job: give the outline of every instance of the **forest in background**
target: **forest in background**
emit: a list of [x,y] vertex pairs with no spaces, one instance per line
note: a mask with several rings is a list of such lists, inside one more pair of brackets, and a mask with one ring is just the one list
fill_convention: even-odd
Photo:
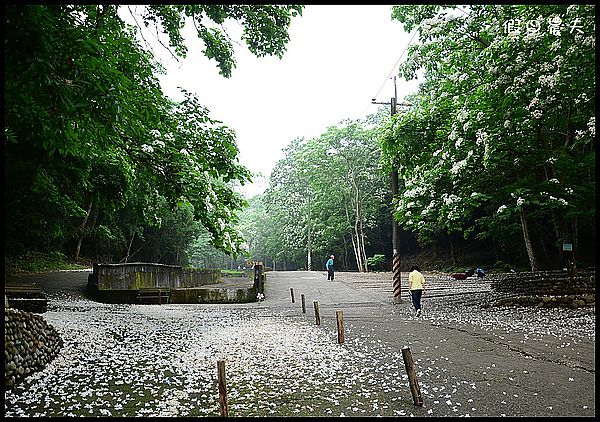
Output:
[[[389,270],[392,210],[400,225],[401,257],[427,253],[445,267],[483,265],[500,268],[535,269],[561,268],[566,264],[562,244],[572,244],[577,265],[590,266],[595,264],[595,13],[594,5],[556,5],[472,5],[467,8],[418,5],[392,7],[392,18],[401,22],[407,32],[417,29],[419,42],[411,45],[398,75],[410,80],[423,71],[424,83],[392,117],[387,108],[362,120],[339,122],[314,139],[293,139],[272,173],[265,193],[245,201],[234,188],[252,177],[238,162],[234,135],[225,125],[210,119],[208,109],[189,93],[181,104],[165,99],[153,74],[161,69],[135,40],[135,32],[118,18],[115,6],[6,6],[5,77],[5,259],[35,252],[103,262],[149,261],[203,267],[235,267],[251,256],[279,269],[307,269],[309,249],[313,269],[322,269],[327,255],[335,253],[338,270]],[[301,6],[263,6],[262,14],[246,6],[148,6],[145,19],[160,26],[177,54],[185,54],[185,42],[178,36],[184,16],[196,20],[209,57],[217,59],[222,75],[229,76],[234,66],[227,38],[210,24],[232,18],[247,24],[247,44],[256,55],[283,54],[290,18],[301,13]],[[393,162],[399,170],[400,194],[392,199],[389,173]]]

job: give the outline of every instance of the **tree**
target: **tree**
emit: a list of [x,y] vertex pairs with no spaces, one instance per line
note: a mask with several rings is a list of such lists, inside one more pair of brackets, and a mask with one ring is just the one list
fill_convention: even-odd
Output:
[[[367,129],[365,122],[347,120],[329,128],[316,139],[295,139],[284,151],[286,156],[276,164],[269,181],[269,187],[263,197],[269,220],[269,235],[265,243],[274,247],[268,252],[280,261],[285,259],[298,263],[305,261],[307,247],[309,204],[312,256],[324,257],[334,253],[339,257],[339,268],[355,267],[360,271],[368,271],[367,260],[370,233],[375,231],[379,234],[378,227],[382,209],[386,209],[389,200],[384,176],[378,166],[380,153],[374,129]],[[325,260],[317,265],[322,268]]]
[[[189,203],[195,220],[206,228],[214,245],[227,253],[239,253],[242,240],[236,228],[237,216],[246,203],[232,186],[250,181],[250,172],[237,161],[238,151],[233,131],[209,116],[209,110],[188,92],[182,102],[174,102],[165,97],[154,74],[161,70],[150,51],[144,50],[137,40],[134,27],[126,25],[120,17],[117,5],[6,5],[5,42],[5,223],[6,231],[5,246],[9,254],[30,250],[50,251],[69,248],[78,258],[85,240],[106,241],[112,256],[129,257],[135,235],[160,222],[158,211],[165,200],[173,213],[179,203]],[[244,28],[243,37],[250,50],[259,57],[268,54],[283,55],[288,38],[287,31],[291,18],[301,12],[303,6],[249,5],[155,5],[144,7],[143,24],[157,24],[178,56],[186,55],[185,41],[179,32],[186,18],[191,18],[206,46],[203,53],[216,60],[222,75],[230,77],[234,62],[231,40],[216,27],[228,19],[238,20]],[[178,249],[179,240],[169,246]],[[118,211],[127,219],[120,221]]]
[[[404,154],[406,166],[402,171],[407,192],[399,199],[397,215],[403,225],[418,232],[422,239],[433,239],[441,228],[449,233],[462,233],[464,237],[491,238],[518,250],[514,233],[520,231],[531,268],[557,266],[560,261],[560,245],[567,240],[593,247],[595,236],[594,174],[595,116],[594,102],[595,82],[593,22],[595,8],[590,5],[473,5],[466,8],[434,6],[394,6],[393,17],[404,23],[407,32],[419,25],[420,44],[411,47],[409,57],[401,68],[401,76],[412,79],[418,69],[424,69],[426,81],[411,102],[416,106],[390,124],[381,136],[387,153]],[[523,23],[520,33],[508,23]],[[531,22],[538,22],[540,31],[533,31]],[[584,234],[580,231],[582,225],[591,229]]]

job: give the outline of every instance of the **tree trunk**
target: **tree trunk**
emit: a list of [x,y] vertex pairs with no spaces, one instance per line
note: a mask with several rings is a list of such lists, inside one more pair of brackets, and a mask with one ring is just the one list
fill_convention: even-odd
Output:
[[526,250],[529,258],[531,269],[533,271],[538,271],[538,265],[534,253],[530,235],[527,224],[525,213],[523,207],[521,207],[519,212],[522,228]]
[[456,257],[455,252],[454,244],[450,235],[448,236],[450,249],[451,257],[452,261],[454,266],[457,266],[458,264]]
[[496,239],[492,239],[492,242],[493,254],[496,262],[500,261],[498,253],[497,244],[495,240]]
[[133,226],[132,233],[130,240],[128,244],[128,248],[125,256],[120,262],[120,263],[124,262],[127,263],[130,256],[131,249],[133,241],[135,237],[135,231],[137,226],[137,222],[138,220],[136,216],[136,218]]
[[311,244],[311,198],[310,189],[308,192],[308,220],[307,224],[308,228],[307,241],[307,270],[312,272]]
[[352,189],[354,192],[354,196],[353,200],[354,204],[355,218],[354,230],[356,238],[357,250],[357,256],[358,272],[367,272],[366,263],[366,254],[364,244],[364,236],[362,230],[362,218],[361,211],[360,192],[358,186],[354,177],[351,177],[352,183]]
[[[357,265],[358,271],[360,271],[360,268],[359,259],[357,246],[355,241],[355,237],[351,230],[350,236],[353,248],[353,250],[355,258]],[[350,218],[349,215],[348,208],[349,207],[345,206],[345,213],[348,225],[351,226]],[[347,204],[347,201],[344,201],[345,204]]]
[[93,201],[91,200],[88,207],[85,217],[80,227],[80,235],[76,245],[75,258],[74,258],[76,262],[79,260],[80,252],[81,247],[83,238],[89,217],[92,211],[93,203]]

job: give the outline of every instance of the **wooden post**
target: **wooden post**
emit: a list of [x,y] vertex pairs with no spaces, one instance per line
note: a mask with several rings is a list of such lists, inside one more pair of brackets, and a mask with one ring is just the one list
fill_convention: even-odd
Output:
[[316,325],[320,325],[320,317],[318,301],[314,301],[315,317],[315,319]]
[[295,303],[294,290],[293,288],[290,288],[291,296],[291,302],[294,303]]
[[221,410],[221,416],[226,417],[228,416],[227,393],[226,387],[225,372],[225,362],[226,361],[222,360],[217,361],[218,379],[219,399]]
[[343,311],[337,309],[336,314],[337,323],[338,339],[338,343],[340,344],[344,343],[344,337],[343,316]]
[[306,313],[305,296],[304,294],[301,294],[302,311],[304,313]]
[[417,406],[423,406],[423,399],[420,390],[414,367],[414,365],[410,349],[407,345],[406,347],[402,348],[402,353],[405,366],[408,376],[411,392],[413,399],[413,404]]
[[161,295],[162,297],[162,295],[160,287],[158,290],[158,304],[161,305],[162,303]]
[[255,270],[254,277],[254,285],[256,288],[257,294],[259,293],[264,294],[264,288],[263,283],[264,279],[263,272],[263,265],[257,264],[255,264],[254,269]]

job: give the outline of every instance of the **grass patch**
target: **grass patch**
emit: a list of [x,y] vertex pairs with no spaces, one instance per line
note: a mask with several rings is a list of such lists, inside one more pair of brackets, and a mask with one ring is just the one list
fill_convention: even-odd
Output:
[[72,270],[89,268],[90,264],[86,265],[70,262],[66,256],[60,252],[44,253],[30,251],[16,257],[9,257],[5,256],[5,275],[17,275],[27,273],[40,273],[55,270]]
[[221,272],[221,275],[224,277],[244,277],[246,276],[246,272],[243,270],[224,270],[222,268]]

